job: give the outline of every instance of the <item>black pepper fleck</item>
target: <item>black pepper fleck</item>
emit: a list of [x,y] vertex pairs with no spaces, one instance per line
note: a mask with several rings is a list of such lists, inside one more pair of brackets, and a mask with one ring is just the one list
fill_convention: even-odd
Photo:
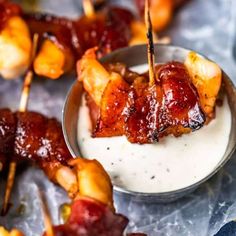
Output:
[[152,176],[151,179],[152,180],[156,177],[154,176]]
[[105,148],[108,150],[110,150],[110,147]]

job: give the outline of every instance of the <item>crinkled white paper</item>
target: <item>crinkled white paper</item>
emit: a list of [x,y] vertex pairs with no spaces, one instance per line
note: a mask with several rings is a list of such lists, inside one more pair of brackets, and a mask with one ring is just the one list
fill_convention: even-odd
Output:
[[[151,236],[166,236],[170,235],[193,236],[212,236],[226,222],[236,217],[236,157],[235,154],[225,167],[213,178],[191,194],[173,203],[165,204],[142,203],[116,195],[115,201],[118,210],[130,218],[129,230],[144,232]],[[236,83],[236,67],[233,55],[233,49],[236,42],[235,36],[236,24],[236,0],[189,0],[189,2],[178,11],[170,27],[164,34],[171,36],[173,44],[191,48],[202,53],[215,60],[228,73],[232,80]],[[24,231],[27,236],[39,236],[43,230],[43,225],[38,194],[38,189],[43,189],[47,197],[47,201],[55,224],[59,224],[59,206],[63,203],[69,201],[65,192],[50,182],[40,170],[22,167],[18,174],[13,193],[12,201],[14,205],[11,209],[8,216],[0,219],[0,224],[10,228],[16,227]],[[61,119],[61,112],[66,94],[76,76],[70,76],[57,81],[52,81],[41,79],[34,80],[31,92],[29,108]],[[36,8],[72,17],[79,15],[81,8],[81,0],[41,0]],[[11,81],[4,81],[0,78],[0,106],[17,109],[22,85],[21,80]],[[4,184],[1,180],[0,188],[1,198],[4,190]],[[131,2],[123,0],[122,4],[131,6]]]

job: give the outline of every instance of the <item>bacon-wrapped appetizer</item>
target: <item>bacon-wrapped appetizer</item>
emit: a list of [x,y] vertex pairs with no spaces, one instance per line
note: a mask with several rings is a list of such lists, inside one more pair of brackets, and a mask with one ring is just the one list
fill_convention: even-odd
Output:
[[22,19],[21,15],[22,13],[20,8],[16,4],[10,3],[6,1],[1,1],[0,4],[0,75],[6,79],[12,79],[17,77],[23,74],[29,66],[30,62],[32,45],[29,31],[26,22]]
[[[30,161],[37,164],[46,174],[52,180],[62,186],[73,200],[71,207],[71,213],[65,225],[55,226],[54,230],[56,235],[72,235],[74,236],[89,235],[122,236],[125,228],[128,223],[128,219],[121,215],[115,213],[113,204],[112,185],[109,176],[98,161],[94,160],[88,160],[80,158],[72,159],[64,141],[60,124],[57,120],[48,118],[36,112],[19,112],[13,113],[7,109],[1,109],[0,114],[1,126],[0,144],[6,147],[1,149],[1,154],[6,156],[10,153],[18,161]],[[4,236],[21,236],[20,232],[14,230],[10,233],[0,228]]]
[[[0,112],[0,117],[1,121],[0,126],[0,133],[1,155],[3,157],[2,166],[11,156],[15,158],[17,162],[30,161],[37,164],[46,174],[50,179],[59,184],[66,189],[71,197],[75,197],[79,190],[84,196],[88,193],[96,199],[97,198],[102,202],[112,207],[112,187],[109,181],[109,178],[100,164],[96,161],[89,161],[79,158],[73,161],[73,160],[65,144],[60,123],[55,119],[50,119],[36,112],[19,112],[13,113],[9,110],[3,108]],[[97,180],[93,185],[89,185],[88,181],[83,181],[85,175],[86,179]],[[100,192],[96,189],[99,185],[104,187],[104,193]],[[6,119],[6,115],[11,118],[11,125],[9,119]]]
[[[99,57],[116,49],[130,45],[138,44],[146,42],[146,35],[144,23],[138,19],[128,10],[123,8],[112,6],[107,7],[100,11],[91,13],[74,20],[68,18],[60,17],[48,14],[38,13],[27,14],[22,12],[21,8],[17,4],[9,3],[4,1],[0,2],[1,16],[0,27],[1,31],[0,36],[0,74],[5,78],[16,78],[22,75],[29,66],[32,47],[32,44],[30,35],[38,34],[40,36],[39,49],[34,61],[33,66],[35,73],[41,76],[53,79],[57,79],[62,75],[74,69],[75,62],[79,59],[88,48],[99,46]],[[7,56],[8,60],[4,60]]]
[[92,133],[93,137],[105,137],[125,135],[131,143],[152,143],[167,135],[172,134],[176,136],[196,130],[202,127],[207,119],[208,121],[214,117],[215,102],[221,85],[221,70],[216,64],[205,59],[192,52],[187,57],[185,63],[175,62],[170,62],[155,66],[155,79],[154,84],[150,85],[150,79],[148,73],[138,74],[129,70],[126,66],[119,63],[115,64],[102,65],[96,58],[95,49],[90,49],[78,63],[77,67],[79,80],[83,82],[83,86],[89,97],[88,102],[93,123],[94,129]]
[[72,20],[47,14],[25,14],[24,17],[28,24],[32,33],[36,33],[40,34],[42,43],[38,54],[35,59],[34,65],[34,69],[37,74],[54,79],[71,70],[76,60],[80,59],[84,52],[89,48],[97,46],[99,47],[99,56],[106,54],[118,48],[140,43],[144,43],[146,40],[145,26],[143,22],[136,20],[133,14],[129,10],[118,7],[106,7],[103,11],[95,13],[89,16],[86,15],[76,20]]

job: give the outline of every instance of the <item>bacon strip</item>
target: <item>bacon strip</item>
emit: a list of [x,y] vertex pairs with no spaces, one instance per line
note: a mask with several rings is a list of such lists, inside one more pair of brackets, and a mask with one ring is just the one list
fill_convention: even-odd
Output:
[[[205,115],[201,108],[197,91],[193,85],[191,79],[187,70],[183,64],[178,62],[170,62],[156,67],[156,71],[157,79],[156,84],[150,87],[148,83],[148,74],[136,75],[136,80],[133,74],[128,84],[124,79],[119,79],[119,83],[113,85],[114,81],[110,80],[103,94],[100,107],[100,116],[97,122],[97,126],[93,133],[93,137],[108,137],[121,135],[125,135],[131,143],[152,143],[157,141],[164,136],[171,134],[176,136],[196,130],[202,127],[205,122]],[[124,67],[120,66],[121,70],[120,74],[130,74],[125,72]],[[122,83],[123,86],[121,90]]]

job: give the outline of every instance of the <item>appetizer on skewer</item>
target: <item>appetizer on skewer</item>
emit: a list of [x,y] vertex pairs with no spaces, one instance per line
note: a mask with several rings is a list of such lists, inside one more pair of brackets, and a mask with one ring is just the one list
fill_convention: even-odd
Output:
[[83,84],[83,86],[89,97],[88,102],[89,107],[94,129],[92,135],[94,137],[107,137],[125,135],[130,142],[142,144],[156,142],[161,138],[170,134],[177,136],[199,129],[204,125],[206,120],[210,121],[214,116],[214,111],[216,99],[221,86],[221,69],[214,63],[202,58],[193,52],[189,53],[184,63],[174,61],[163,64],[155,65],[151,18],[149,12],[148,7],[145,7],[145,20],[147,28],[148,46],[148,57],[149,73],[140,74],[133,72],[124,65],[119,63],[113,64],[103,65],[96,59],[96,48],[88,50],[77,65],[78,78]]
[[[118,48],[136,44],[144,43],[146,35],[145,26],[143,22],[138,19],[128,10],[123,8],[112,6],[107,7],[98,12],[94,12],[91,1],[84,1],[88,4],[84,4],[85,12],[87,14],[75,20],[73,20],[48,14],[37,13],[33,14],[23,13],[19,6],[15,4],[4,1],[0,3],[2,18],[0,23],[1,27],[0,36],[3,40],[0,40],[1,47],[0,56],[0,74],[6,79],[19,77],[25,72],[29,65],[32,46],[30,35],[37,33],[40,37],[40,44],[38,53],[36,56],[33,67],[36,74],[53,79],[57,79],[62,75],[74,69],[74,65],[76,60],[80,59],[84,52],[88,49],[95,46],[99,46],[99,55],[101,56],[110,52]],[[7,54],[9,59],[5,61]]]
[[[96,191],[90,190],[88,185],[86,189],[86,183],[82,184],[77,182],[78,173],[82,174],[81,179],[82,183],[84,173],[90,170],[94,170],[96,175],[99,175],[102,171],[99,170],[102,168],[96,161],[88,161],[81,159],[77,159],[77,161],[71,162],[72,158],[65,144],[60,123],[55,119],[48,118],[39,113],[27,111],[25,112],[18,112],[14,113],[7,109],[1,109],[0,112],[1,116],[4,115],[1,119],[6,121],[1,123],[1,134],[7,133],[5,135],[0,137],[0,144],[3,144],[6,148],[1,148],[1,156],[5,158],[4,162],[9,161],[11,155],[17,162],[28,161],[35,163],[42,169],[49,178],[55,182],[60,184],[68,191],[69,195],[75,197],[79,188],[81,193],[88,191],[96,193]],[[6,113],[14,122],[9,126],[9,122],[5,119]],[[107,185],[106,195],[112,196],[111,191],[109,189],[109,185]],[[100,198],[101,202],[104,202],[112,206],[112,201],[108,203],[108,200]],[[93,178],[93,172],[91,172],[91,179],[95,178],[95,175]],[[8,132],[8,127],[11,127],[11,132]],[[76,164],[80,162],[80,167]],[[98,182],[100,178],[97,176]],[[89,186],[93,187],[97,186]]]
[[[214,63],[195,53],[185,49],[172,46],[165,46],[155,45],[159,64],[154,64],[151,38],[150,21],[147,25],[149,38],[148,53],[149,71],[147,72],[146,56],[142,54],[145,49],[144,45],[120,50],[104,58],[105,64],[97,60],[94,49],[90,49],[78,63],[78,80],[83,83],[78,83],[69,94],[65,110],[74,102],[73,97],[81,95],[77,88],[83,86],[85,92],[75,114],[78,110],[77,135],[77,140],[80,151],[85,157],[94,156],[101,162],[110,175],[115,185],[122,189],[132,192],[152,194],[175,191],[182,190],[202,181],[211,174],[212,169],[217,168],[225,154],[231,131],[231,113],[228,101],[228,92],[222,88],[222,93],[218,94],[221,86],[222,74],[220,68]],[[69,115],[65,115],[66,124],[70,119]],[[217,96],[222,102],[216,105]],[[124,63],[133,67],[128,68]],[[170,57],[177,61],[171,61]],[[196,132],[190,132],[201,129]],[[65,129],[68,135],[68,129]]]
[[[125,228],[128,223],[127,217],[114,213],[114,209],[112,195],[112,186],[110,179],[100,163],[95,160],[87,160],[80,158],[72,159],[64,142],[60,125],[55,119],[49,119],[42,115],[34,112],[13,113],[8,110],[8,115],[15,117],[15,141],[12,146],[12,136],[8,138],[9,142],[8,146],[8,150],[13,149],[12,154],[17,159],[15,160],[21,162],[24,160],[37,164],[46,174],[49,178],[63,187],[68,193],[73,200],[71,207],[71,214],[66,224],[54,227],[55,235],[80,235],[80,232],[86,232],[86,235],[122,235]],[[1,154],[6,155],[9,153],[3,150]],[[8,130],[3,123],[1,128]],[[6,109],[0,111],[6,113]],[[93,214],[93,218],[87,217]],[[0,143],[3,143],[1,138]]]
[[129,70],[125,65],[117,63],[117,64],[102,65],[96,58],[95,49],[90,49],[78,63],[78,79],[83,82],[83,86],[89,97],[88,103],[92,114],[92,121],[95,128],[93,131],[93,137],[106,137],[122,135],[126,135],[130,142],[139,143],[151,143],[156,141],[160,138],[169,134],[177,136],[201,128],[204,124],[206,120],[210,121],[214,116],[214,111],[216,99],[221,85],[221,70],[216,64],[205,59],[192,52],[187,57],[185,63],[173,62],[155,66],[154,74],[156,75],[155,86],[149,86],[149,77],[147,73],[142,74],[138,74]]

